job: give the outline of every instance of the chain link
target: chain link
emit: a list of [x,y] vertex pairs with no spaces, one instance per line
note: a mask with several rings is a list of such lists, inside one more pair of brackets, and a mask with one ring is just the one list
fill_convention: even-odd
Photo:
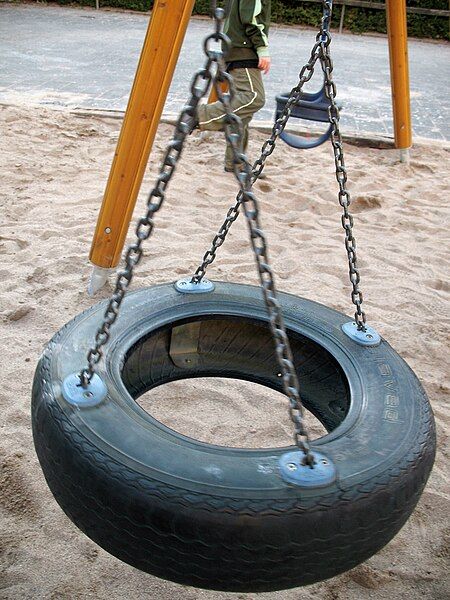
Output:
[[[325,79],[325,88],[326,94],[330,101],[329,114],[329,120],[332,125],[331,142],[333,147],[336,170],[336,176],[339,186],[338,200],[343,209],[341,220],[345,233],[345,245],[347,252],[349,264],[349,274],[352,287],[351,299],[356,308],[355,319],[359,330],[365,331],[366,316],[361,307],[363,300],[362,293],[359,289],[360,275],[357,267],[356,242],[353,233],[353,218],[349,211],[350,195],[346,187],[347,179],[342,142],[339,126],[339,110],[335,101],[336,87],[332,77],[333,68],[329,48],[331,41],[329,30],[332,12],[332,0],[324,0],[321,27],[316,37],[316,42],[311,51],[309,60],[300,70],[298,83],[291,91],[283,111],[277,119],[272,129],[271,135],[263,144],[260,156],[252,166],[252,182],[256,181],[264,169],[267,158],[271,155],[275,148],[277,140],[283,131],[290,117],[293,105],[300,99],[304,84],[312,78],[318,59],[321,64]],[[238,217],[243,200],[242,192],[239,191],[234,205],[229,209],[225,219],[218,232],[213,239],[210,247],[204,255],[201,264],[196,270],[192,278],[192,282],[200,282],[205,275],[208,267],[216,258],[218,248],[223,244],[232,225]]]

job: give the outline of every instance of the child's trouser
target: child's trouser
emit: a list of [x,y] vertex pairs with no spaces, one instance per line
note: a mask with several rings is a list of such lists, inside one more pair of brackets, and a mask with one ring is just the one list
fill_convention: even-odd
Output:
[[[252,118],[254,113],[261,109],[265,103],[265,95],[261,72],[258,68],[237,68],[232,70],[230,74],[233,78],[235,89],[235,94],[231,104],[232,111],[241,118],[243,126],[244,132],[243,146],[242,150],[246,152],[248,141],[248,126]],[[225,114],[224,108],[220,101],[209,104],[205,104],[198,107],[198,117],[200,130],[217,131],[223,129],[223,118]],[[231,146],[227,144],[225,156],[225,169],[233,169],[233,154]]]

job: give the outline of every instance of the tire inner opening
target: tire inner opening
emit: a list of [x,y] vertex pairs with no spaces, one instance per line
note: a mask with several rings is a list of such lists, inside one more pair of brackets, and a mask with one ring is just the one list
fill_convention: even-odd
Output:
[[[288,413],[288,400],[283,393],[280,371],[270,330],[265,322],[242,318],[210,316],[175,322],[138,340],[127,352],[122,371],[122,379],[129,393],[146,412],[168,427],[182,434],[204,442],[235,447],[276,447],[292,445],[293,426]],[[300,395],[306,411],[305,420],[311,439],[315,439],[335,429],[344,419],[350,408],[350,393],[347,378],[337,360],[320,344],[290,329],[288,333],[300,387]]]

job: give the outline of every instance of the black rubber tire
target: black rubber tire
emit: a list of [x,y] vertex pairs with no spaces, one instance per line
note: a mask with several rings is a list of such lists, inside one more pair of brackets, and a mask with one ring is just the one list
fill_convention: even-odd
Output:
[[[249,450],[214,446],[198,442],[168,429],[144,412],[133,399],[148,389],[174,379],[208,375],[239,377],[281,389],[260,288],[234,284],[217,284],[214,292],[200,296],[178,294],[170,284],[128,294],[97,372],[108,386],[108,397],[98,407],[79,409],[68,404],[61,395],[61,383],[69,373],[79,371],[105,308],[104,301],[74,319],[55,335],[45,350],[37,368],[33,387],[32,420],[35,446],[46,480],[58,503],[77,526],[108,552],[143,571],[184,584],[216,590],[259,592],[288,588],[314,583],[348,570],[377,552],[399,531],[415,507],[431,470],[435,452],[435,431],[431,409],[422,387],[408,366],[383,339],[379,347],[365,348],[350,340],[340,329],[348,317],[318,304],[283,293],[279,296],[292,345],[304,401],[330,432],[312,445],[334,461],[339,479],[327,488],[307,490],[286,484],[279,475],[278,460],[287,448]],[[192,367],[176,367],[169,357],[171,327],[200,318],[199,363]]]

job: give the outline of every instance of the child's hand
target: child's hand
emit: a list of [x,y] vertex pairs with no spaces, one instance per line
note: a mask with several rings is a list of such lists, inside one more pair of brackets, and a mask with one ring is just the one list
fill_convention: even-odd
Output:
[[269,57],[260,57],[259,59],[258,68],[263,71],[264,74],[267,74],[269,72],[271,65],[271,58]]

